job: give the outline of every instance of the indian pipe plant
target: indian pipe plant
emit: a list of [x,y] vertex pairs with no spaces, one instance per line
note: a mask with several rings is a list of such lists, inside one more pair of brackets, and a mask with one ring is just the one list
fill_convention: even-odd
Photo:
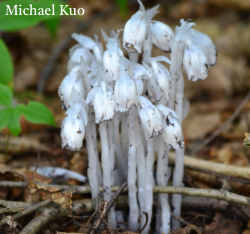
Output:
[[[126,218],[129,225],[129,230],[136,232],[145,224],[145,216],[141,213],[146,211],[150,220],[142,233],[149,233],[152,216],[153,192],[154,185],[166,186],[171,175],[171,171],[168,165],[168,154],[171,149],[175,150],[176,156],[175,168],[173,172],[173,186],[182,187],[184,150],[184,143],[182,129],[182,122],[188,112],[189,102],[183,97],[184,87],[183,71],[187,73],[187,78],[192,81],[203,80],[208,76],[208,69],[216,63],[216,49],[210,37],[191,28],[196,25],[189,20],[180,19],[180,26],[176,27],[174,33],[170,27],[161,22],[152,20],[159,6],[146,10],[140,0],[138,1],[140,8],[127,22],[123,30],[122,43],[119,38],[121,30],[116,32],[112,30],[109,37],[102,29],[102,35],[106,45],[105,49],[96,34],[93,39],[75,32],[72,36],[77,42],[69,51],[68,73],[61,83],[58,92],[62,102],[62,108],[66,110],[66,115],[61,127],[62,147],[77,151],[82,147],[85,136],[89,160],[88,173],[93,202],[95,202],[99,192],[99,185],[104,187],[104,200],[108,202],[112,198],[111,186],[120,185],[126,180],[128,185],[128,192],[129,214],[127,218],[122,211],[116,211],[112,208],[110,214],[112,227],[116,229],[117,221]],[[170,222],[171,207],[169,203],[168,194],[158,194],[158,201],[162,211],[157,216],[155,232],[166,234],[179,227],[179,222],[174,220]],[[172,195],[173,213],[179,217],[181,209],[181,195]],[[164,56],[152,57],[151,53],[153,44],[164,52],[170,52],[170,59]],[[97,129],[98,128],[101,141],[101,168],[98,160],[97,137]],[[154,175],[155,154],[159,155],[157,160],[156,179]],[[128,52],[128,58],[125,57],[122,48]],[[142,54],[142,63],[138,62],[139,54]],[[170,64],[170,71],[165,67],[166,63]]]

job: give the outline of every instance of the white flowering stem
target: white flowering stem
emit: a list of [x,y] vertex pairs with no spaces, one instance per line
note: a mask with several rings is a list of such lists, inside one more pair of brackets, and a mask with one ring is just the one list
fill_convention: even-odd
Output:
[[98,182],[99,186],[102,185],[103,180],[102,177],[102,173],[101,169],[98,155],[97,140],[96,126],[95,121],[95,116],[94,112],[93,107],[90,107],[89,113],[91,113],[91,121],[89,121],[88,125],[90,125],[91,129],[91,131],[93,138],[94,151],[96,159],[96,169]]
[[129,226],[131,231],[136,232],[138,231],[138,223],[139,211],[137,201],[137,196],[136,177],[137,179],[136,172],[136,135],[135,122],[137,119],[137,113],[136,109],[133,107],[129,110],[128,117],[128,131],[129,137],[128,158],[128,179],[127,179],[129,194],[129,205],[130,209],[129,216]]
[[132,62],[137,62],[139,57],[139,54],[136,52],[132,53],[132,52],[127,53],[129,54],[129,60]]
[[154,139],[150,139],[148,140],[147,141],[147,148],[146,167],[146,184],[145,189],[146,187],[145,196],[145,210],[148,214],[148,219],[149,221],[146,227],[143,231],[143,232],[141,233],[146,234],[148,233],[150,229],[150,225],[152,217],[153,196],[153,191],[154,183],[153,174],[154,156]]
[[126,113],[121,113],[122,117],[121,115],[121,139],[122,139],[121,143],[123,151],[123,155],[124,155],[126,161],[128,161],[128,153],[129,137],[128,133],[127,118],[127,113],[125,112]]
[[103,180],[104,196],[104,200],[108,202],[110,201],[111,197],[111,172],[109,154],[108,138],[107,129],[107,122],[105,121],[101,123],[100,122],[99,129],[101,141],[102,151],[101,157],[102,161],[103,173]]
[[[183,117],[182,113],[183,111],[183,107],[184,87],[184,80],[182,72],[180,68],[177,72],[178,72],[178,76],[179,78],[176,82],[176,91],[175,106],[175,110],[177,114],[179,121],[179,122],[182,127],[182,121]],[[183,176],[184,172],[184,154],[185,148],[181,148],[183,149],[176,149],[176,153],[175,168],[173,172],[173,186],[177,187],[181,187],[182,185]],[[176,216],[180,216],[181,210],[181,205],[182,195],[174,194],[172,197],[172,204],[174,209],[173,212]],[[172,226],[173,230],[178,229],[180,226],[180,222],[174,219],[172,219]]]
[[97,170],[97,163],[99,163],[98,156],[95,151],[94,138],[94,133],[91,128],[91,123],[95,122],[94,121],[94,117],[90,111],[88,115],[89,122],[87,126],[86,127],[86,140],[88,156],[88,168],[87,172],[90,186],[91,190],[92,199],[95,204],[95,199],[96,199],[99,192],[99,188],[100,184],[98,183]]
[[113,128],[113,120],[112,120],[108,122],[108,137],[109,153],[110,166],[111,172],[111,183],[113,187],[114,184],[114,178],[115,162],[115,154],[114,145]]
[[115,154],[118,164],[118,166],[119,172],[121,176],[121,180],[122,182],[126,181],[127,177],[127,174],[128,168],[126,160],[124,156],[124,152],[123,152],[121,144],[119,138],[120,138],[119,135],[120,117],[120,112],[116,112],[114,116],[113,122],[114,132],[114,138]]
[[[169,150],[166,148],[165,143],[162,137],[163,136],[158,136],[159,145],[158,152],[157,170],[156,174],[157,178],[157,182],[159,186],[167,186],[168,182],[171,172],[169,168],[168,167],[168,156]],[[168,194],[159,194],[158,196],[158,200],[160,204],[161,208],[161,220],[160,225],[161,223],[160,233],[168,234],[170,231],[170,217],[171,219],[170,206],[168,200]]]
[[[106,121],[105,121],[101,123],[100,122],[99,129],[101,141],[102,151],[101,159],[102,157],[103,176],[104,199],[104,200],[108,202],[109,202],[111,198],[112,194],[111,193],[111,184],[112,186],[111,174],[110,155],[109,151],[108,136],[107,129],[108,125]],[[115,210],[114,207],[110,210],[111,214],[111,224],[114,229],[116,226]]]
[[141,213],[144,211],[145,211],[145,194],[146,174],[146,168],[145,153],[143,141],[143,134],[139,125],[140,124],[137,124],[136,137],[137,142],[136,159],[137,166],[138,182],[138,198],[140,209],[141,229],[145,223],[145,215]]

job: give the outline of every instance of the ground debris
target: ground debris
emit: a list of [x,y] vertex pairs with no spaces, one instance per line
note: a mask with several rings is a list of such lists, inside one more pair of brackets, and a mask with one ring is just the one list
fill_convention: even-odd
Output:
[[233,220],[226,217],[222,214],[220,213],[216,213],[214,217],[213,222],[210,224],[205,226],[204,233],[205,234],[217,233],[224,234],[235,234],[242,233],[242,229],[243,223],[238,220]]

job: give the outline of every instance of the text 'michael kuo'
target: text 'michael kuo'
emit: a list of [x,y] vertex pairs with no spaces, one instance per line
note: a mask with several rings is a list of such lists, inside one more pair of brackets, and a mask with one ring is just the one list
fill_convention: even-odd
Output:
[[[15,6],[11,9],[10,5],[6,5],[6,14],[4,15],[55,15],[55,6],[53,3],[50,8],[36,8],[31,5],[33,4],[29,4],[29,8],[22,8],[22,5],[20,4],[18,5],[13,5]],[[59,15],[83,15],[85,11],[84,10],[83,8],[70,8],[69,5],[59,5],[60,9],[60,11]]]

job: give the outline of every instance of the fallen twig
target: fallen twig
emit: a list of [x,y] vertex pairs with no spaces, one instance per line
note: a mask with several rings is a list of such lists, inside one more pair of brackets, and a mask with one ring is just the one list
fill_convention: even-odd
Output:
[[[211,162],[207,160],[198,159],[190,156],[185,156],[184,159],[184,165],[192,167],[197,168],[204,170],[206,170],[217,173],[235,177],[239,177],[247,179],[250,179],[250,167],[241,167],[237,166],[227,165],[220,163]],[[170,162],[173,163],[175,162],[175,155],[172,153],[170,153],[169,158]]]
[[51,198],[49,198],[43,201],[38,203],[39,204],[33,205],[22,211],[12,216],[14,220],[26,215],[36,210],[41,207],[48,205],[52,201]]
[[[40,230],[48,223],[53,220],[57,219],[64,216],[69,213],[69,211],[64,209],[59,206],[55,207],[51,206],[53,207],[46,208],[37,216],[27,224],[19,234],[34,234],[38,232]],[[77,215],[83,212],[87,213],[91,212],[95,209],[94,208],[90,199],[84,199],[82,200],[78,200],[73,202],[71,207],[71,211],[70,212]]]
[[[222,190],[208,189],[201,189],[182,187],[178,188],[170,186],[155,186],[153,190],[154,193],[161,193],[180,194],[192,196],[198,196],[205,197],[216,198],[220,200],[224,200],[230,202],[232,202],[245,205],[250,205],[250,198],[226,191]],[[68,190],[74,193],[76,192],[82,194],[89,194],[91,191],[89,186],[67,186],[67,190]],[[114,185],[111,189],[112,192],[117,192],[120,187]],[[99,187],[100,192],[103,192],[103,187]],[[127,192],[127,188],[123,188],[123,192]],[[48,185],[44,184],[44,186],[49,186],[53,187],[53,185]],[[226,166],[229,167],[235,167],[233,166]],[[201,160],[205,162],[207,161],[203,160]],[[245,169],[247,168],[243,168],[241,169]],[[56,186],[54,187],[58,187],[60,186]],[[206,162],[209,163],[211,162]]]

